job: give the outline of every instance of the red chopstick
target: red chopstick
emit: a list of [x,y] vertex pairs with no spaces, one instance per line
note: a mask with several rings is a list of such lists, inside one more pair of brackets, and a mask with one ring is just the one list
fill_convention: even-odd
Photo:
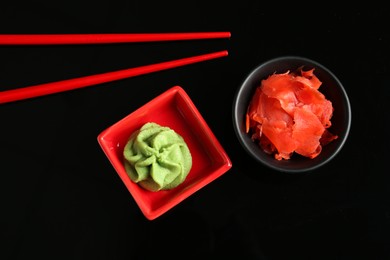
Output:
[[51,45],[68,44],[66,45],[75,44],[97,44],[120,43],[141,42],[164,41],[187,40],[222,38],[230,38],[231,36],[230,32],[187,32],[185,33],[145,33],[133,34],[129,33],[127,34],[4,34],[0,35],[0,45]]
[[0,104],[41,96],[72,90],[94,85],[127,78],[145,74],[168,69],[217,58],[227,56],[228,52],[226,50],[217,52],[200,55],[169,61],[143,66],[105,73],[82,77],[60,81],[42,84],[4,91],[0,92]]

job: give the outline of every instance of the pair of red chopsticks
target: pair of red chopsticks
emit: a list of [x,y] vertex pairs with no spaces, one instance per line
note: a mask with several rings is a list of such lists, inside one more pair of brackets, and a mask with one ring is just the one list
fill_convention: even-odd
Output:
[[[227,56],[228,52],[226,50],[195,56],[169,61],[143,66],[77,78],[48,83],[4,91],[0,91],[0,104],[66,91],[108,82],[136,76],[168,69],[217,58]],[[22,35],[12,34],[0,35],[0,45],[61,45],[84,44],[104,44],[119,43],[142,42],[165,41],[194,40],[220,38],[230,38],[230,32],[193,32],[191,33],[162,33],[128,34],[56,34],[52,35],[46,34],[38,34]]]

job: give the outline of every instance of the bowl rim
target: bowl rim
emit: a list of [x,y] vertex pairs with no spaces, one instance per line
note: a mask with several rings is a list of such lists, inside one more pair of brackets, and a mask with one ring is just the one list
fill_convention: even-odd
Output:
[[[240,144],[243,148],[252,158],[271,169],[282,172],[293,174],[306,173],[319,168],[331,161],[343,148],[348,138],[350,132],[352,121],[352,111],[349,97],[342,83],[334,73],[325,66],[317,61],[303,56],[295,55],[286,55],[284,56],[278,56],[264,61],[254,67],[244,78],[241,82],[234,95],[232,110],[232,121],[235,134]],[[280,167],[269,163],[258,156],[254,151],[250,149],[240,130],[238,114],[238,102],[242,95],[244,87],[257,72],[266,66],[280,61],[284,61],[287,60],[294,60],[303,62],[320,68],[332,77],[337,83],[342,93],[345,104],[347,119],[345,131],[334,152],[328,157],[319,163],[305,168],[301,168],[297,169],[285,167]]]

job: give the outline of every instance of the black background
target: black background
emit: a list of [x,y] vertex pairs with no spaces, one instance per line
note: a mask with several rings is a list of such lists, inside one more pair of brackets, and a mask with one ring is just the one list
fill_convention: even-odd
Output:
[[[390,216],[389,177],[386,169],[389,139],[388,89],[389,85],[389,9],[371,2],[364,6],[353,5],[341,8],[323,2],[306,4],[297,2],[268,4],[261,1],[216,2],[208,1],[96,1],[32,1],[26,2],[15,1],[0,4],[0,33],[132,33],[167,32],[231,31],[231,39],[222,39],[180,42],[61,46],[0,46],[0,89],[4,90],[106,72],[222,50],[229,50],[229,56],[182,67],[67,92],[0,105],[0,153],[1,259],[149,259],[161,257],[172,259],[234,257],[245,259],[390,259]],[[240,146],[232,128],[231,111],[235,91],[250,71],[261,62],[283,55],[299,55],[315,60],[330,69],[344,85],[350,99],[352,110],[352,123],[349,138],[337,157],[322,168],[306,174],[292,175],[272,171],[250,159]],[[233,168],[157,219],[150,221],[144,217],[97,143],[97,134],[174,85],[181,85],[189,95],[232,160]]]

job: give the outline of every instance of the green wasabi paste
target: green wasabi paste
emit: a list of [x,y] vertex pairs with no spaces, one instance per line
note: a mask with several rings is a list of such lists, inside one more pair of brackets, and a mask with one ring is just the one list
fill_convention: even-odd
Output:
[[192,157],[189,149],[183,138],[171,128],[162,126],[152,122],[145,124],[138,130],[133,133],[126,144],[123,151],[125,167],[127,173],[132,181],[144,188],[151,191],[156,191],[173,189],[182,183],[186,178],[192,166]]

